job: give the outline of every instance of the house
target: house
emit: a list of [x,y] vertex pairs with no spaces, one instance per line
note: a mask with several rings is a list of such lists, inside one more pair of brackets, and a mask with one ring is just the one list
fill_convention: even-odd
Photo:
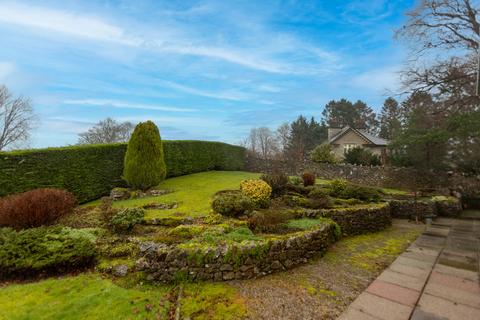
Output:
[[383,163],[385,162],[388,141],[384,139],[375,136],[362,129],[356,129],[349,126],[342,127],[344,128],[328,127],[328,141],[331,146],[335,156],[341,159],[344,157],[344,153],[350,149],[357,147],[361,147],[369,150],[374,154],[378,155]]

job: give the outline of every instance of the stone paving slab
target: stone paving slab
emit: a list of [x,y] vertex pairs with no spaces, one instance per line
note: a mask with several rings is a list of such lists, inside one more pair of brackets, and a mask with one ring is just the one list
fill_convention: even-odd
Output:
[[392,263],[395,264],[400,264],[418,268],[426,270],[431,270],[432,268],[432,263],[429,263],[421,261],[415,259],[407,258],[402,255],[401,255]]
[[442,298],[436,297],[426,293],[423,293],[417,307],[414,312],[411,319],[414,320],[418,320],[431,319],[425,315],[436,317],[434,319],[465,320],[471,320],[480,319],[480,309],[474,308],[447,300]]
[[415,290],[410,289],[394,284],[377,279],[373,282],[369,286],[366,291],[372,294],[403,304],[409,306],[414,307],[420,295],[420,292]]
[[471,293],[467,291],[462,290],[446,286],[433,282],[428,282],[424,290],[424,294],[425,293],[448,300],[454,303],[458,303],[466,305],[475,308],[480,309],[480,299],[479,295]]
[[417,278],[386,269],[377,279],[390,283],[398,285],[408,289],[415,290],[419,292],[422,290],[426,279],[422,281]]
[[375,319],[456,320],[480,319],[480,291],[479,276],[480,220],[461,220],[446,218],[441,218],[431,226],[427,226],[426,231],[377,278],[350,306],[340,319],[347,320],[365,319],[369,320]]
[[389,268],[386,270],[388,270],[409,276],[417,278],[421,281],[425,282],[428,277],[430,273],[430,270],[423,269],[402,264],[398,263],[396,264],[391,264]]
[[476,282],[480,282],[479,274],[475,272],[463,269],[456,268],[441,264],[436,264],[433,270],[439,273],[446,274],[465,279]]
[[[367,292],[363,292],[351,305],[350,308],[352,308],[367,314],[375,318],[386,320],[403,320],[408,319],[413,309],[411,306],[407,306],[376,295],[371,294]],[[354,318],[344,318],[349,320]]]
[[429,282],[436,283],[448,287],[469,292],[476,295],[480,298],[480,287],[477,282],[470,281],[465,279],[453,276],[440,273],[433,271],[430,276]]

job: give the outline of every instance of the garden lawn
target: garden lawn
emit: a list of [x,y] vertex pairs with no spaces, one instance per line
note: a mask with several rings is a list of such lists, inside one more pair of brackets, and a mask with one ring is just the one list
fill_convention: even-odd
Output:
[[140,289],[125,289],[114,284],[111,280],[103,279],[98,274],[82,274],[82,275],[57,279],[50,279],[28,284],[15,284],[5,287],[0,287],[0,320],[41,319],[67,319],[71,320],[78,319],[148,319],[165,318],[169,303],[166,295],[169,290],[165,287],[151,287]]
[[[175,192],[156,197],[150,197],[118,201],[114,202],[114,207],[137,207],[152,203],[178,203],[178,207],[174,209],[160,210],[147,210],[146,219],[152,218],[167,217],[174,214],[195,217],[202,217],[209,213],[211,209],[211,200],[215,193],[221,190],[230,189],[239,189],[241,181],[248,179],[254,179],[259,178],[260,174],[248,172],[234,171],[209,171],[207,172],[198,173],[167,179],[161,183],[157,188],[173,190]],[[86,205],[98,204],[97,200]]]
[[[142,319],[168,319],[175,313],[178,288],[171,285],[137,285],[132,288],[124,288],[107,279],[101,278],[98,274],[88,273],[83,275],[44,280],[35,283],[23,284],[14,284],[0,288],[0,320],[22,320],[33,319],[37,320],[84,319],[93,320]],[[181,302],[181,319],[188,317],[194,319],[240,319],[247,313],[243,301],[236,293],[235,289],[225,284],[217,283],[188,283],[183,285],[183,298]]]

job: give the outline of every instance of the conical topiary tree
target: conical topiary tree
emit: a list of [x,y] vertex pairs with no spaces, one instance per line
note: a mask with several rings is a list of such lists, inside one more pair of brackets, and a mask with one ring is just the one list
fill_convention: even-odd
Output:
[[158,185],[161,181],[165,179],[166,173],[166,167],[164,159],[163,147],[159,131],[156,125],[151,120],[137,125],[129,141],[124,161],[124,166],[123,177],[132,188],[144,190]]

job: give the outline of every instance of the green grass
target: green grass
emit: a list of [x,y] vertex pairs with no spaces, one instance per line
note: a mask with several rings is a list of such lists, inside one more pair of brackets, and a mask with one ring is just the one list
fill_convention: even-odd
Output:
[[[175,307],[169,299],[177,297],[173,285],[160,285],[156,286],[136,284],[127,288],[118,285],[108,279],[104,279],[94,272],[80,275],[55,279],[42,280],[38,282],[25,284],[14,284],[7,286],[0,286],[0,320],[54,320],[67,319],[71,320],[84,319],[92,320],[129,319],[168,319],[168,310]],[[246,313],[244,302],[239,297],[235,289],[225,284],[201,283],[185,283],[183,298],[181,302],[181,313],[183,317],[190,316],[194,319],[238,319]],[[128,283],[128,276],[123,282]],[[134,284],[139,281],[134,279]]]
[[59,319],[87,319],[91,320],[98,319],[150,319],[165,318],[168,307],[168,300],[166,299],[167,287],[146,287],[139,289],[128,289],[118,286],[108,279],[102,279],[98,274],[83,274],[78,276],[55,279],[50,279],[28,284],[16,284],[5,287],[0,287],[0,319],[5,320],[35,319],[39,320],[44,319],[52,320]]
[[379,188],[384,194],[391,195],[410,195],[410,192],[408,191],[396,189],[388,188]]
[[319,219],[303,218],[302,219],[298,219],[290,220],[287,224],[288,227],[297,229],[306,230],[312,229],[314,227],[324,222]]
[[[240,182],[246,179],[253,179],[258,178],[261,174],[247,172],[235,171],[209,171],[167,179],[160,184],[158,188],[165,189],[170,189],[175,192],[157,197],[149,197],[136,199],[132,199],[114,202],[114,207],[136,207],[151,203],[178,203],[177,209],[159,210],[147,210],[146,219],[152,218],[165,217],[181,214],[181,215],[195,217],[202,217],[209,213],[211,209],[210,204],[212,196],[218,191],[228,189],[239,189]],[[98,204],[99,200],[89,203],[86,205]]]

